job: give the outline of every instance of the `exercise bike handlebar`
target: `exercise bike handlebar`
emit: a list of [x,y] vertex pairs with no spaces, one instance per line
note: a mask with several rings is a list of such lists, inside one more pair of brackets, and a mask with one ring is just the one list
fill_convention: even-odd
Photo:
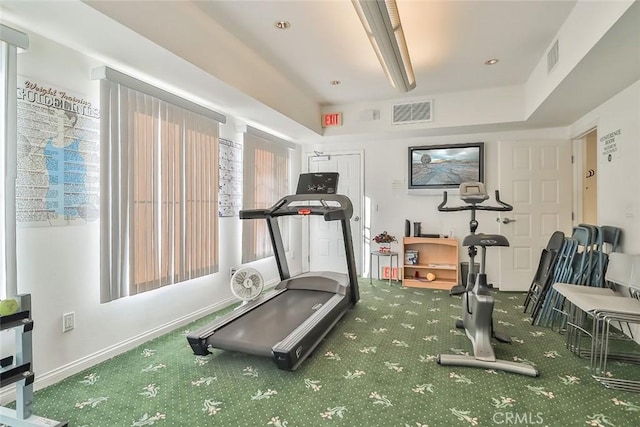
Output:
[[446,205],[448,200],[448,196],[446,191],[443,192],[443,201],[439,204],[437,209],[442,212],[465,211],[469,210],[500,211],[513,211],[513,206],[505,202],[500,199],[499,190],[495,190],[495,201],[501,206],[486,206],[473,203],[464,206],[448,207]]

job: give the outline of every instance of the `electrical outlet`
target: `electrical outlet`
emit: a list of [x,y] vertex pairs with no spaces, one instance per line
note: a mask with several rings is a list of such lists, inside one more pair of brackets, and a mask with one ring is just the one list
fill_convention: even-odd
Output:
[[69,312],[71,313],[67,313],[63,314],[63,333],[68,332],[74,329],[75,325],[75,313],[73,312]]

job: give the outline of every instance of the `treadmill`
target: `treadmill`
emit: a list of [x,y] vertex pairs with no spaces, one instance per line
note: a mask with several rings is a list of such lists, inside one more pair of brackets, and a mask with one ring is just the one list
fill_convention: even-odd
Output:
[[[320,343],[347,311],[359,301],[359,292],[350,223],[354,208],[348,197],[336,194],[338,173],[311,173],[300,175],[296,194],[283,197],[271,208],[240,211],[240,219],[266,219],[281,281],[272,291],[255,299],[187,336],[194,354],[204,356],[210,354],[209,347],[262,356],[272,357],[279,369],[295,371]],[[348,274],[333,272],[309,272],[291,277],[289,271],[277,217],[295,215],[322,215],[325,221],[341,221]]]

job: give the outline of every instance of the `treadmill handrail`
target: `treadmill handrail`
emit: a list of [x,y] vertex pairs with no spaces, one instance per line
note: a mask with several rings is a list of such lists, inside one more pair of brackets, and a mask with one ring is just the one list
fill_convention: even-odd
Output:
[[[322,215],[326,221],[349,219],[353,216],[353,206],[350,200],[347,196],[336,194],[299,194],[297,195],[289,195],[282,198],[270,208],[266,209],[252,209],[240,210],[239,215],[240,219],[262,219],[270,217],[299,215],[302,209],[306,210],[305,215]],[[316,201],[322,205],[291,205],[296,202],[306,202],[309,201]],[[340,206],[331,206],[325,202],[338,202]]]

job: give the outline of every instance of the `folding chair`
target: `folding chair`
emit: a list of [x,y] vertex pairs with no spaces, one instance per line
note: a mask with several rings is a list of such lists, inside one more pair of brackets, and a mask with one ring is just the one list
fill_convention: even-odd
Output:
[[532,303],[531,317],[535,318],[538,311],[552,281],[553,272],[558,255],[563,246],[565,237],[564,233],[560,231],[555,231],[551,236],[547,244],[545,249],[542,250],[539,263],[535,274],[524,302],[524,312],[526,313]]

